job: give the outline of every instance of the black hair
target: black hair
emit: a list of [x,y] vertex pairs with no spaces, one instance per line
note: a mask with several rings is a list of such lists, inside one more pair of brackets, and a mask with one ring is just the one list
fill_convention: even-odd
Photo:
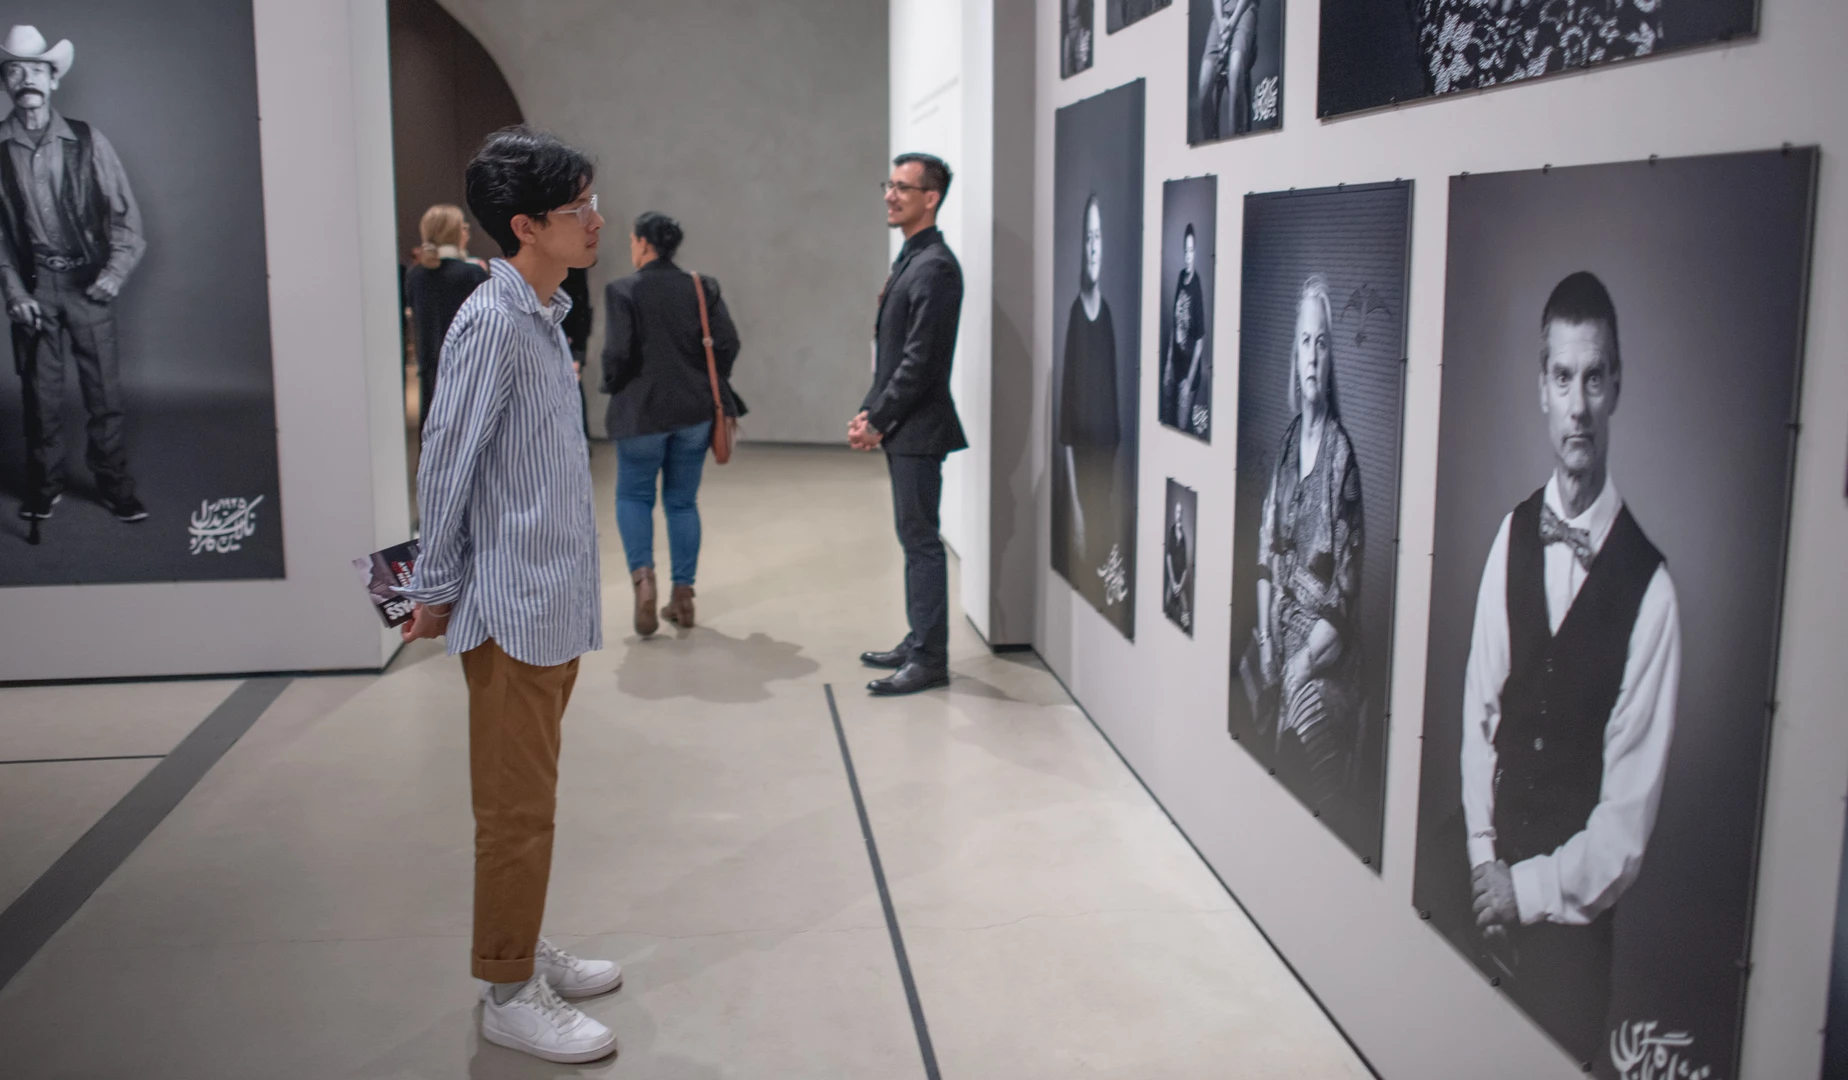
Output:
[[928,191],[933,190],[940,193],[939,207],[946,198],[954,176],[949,166],[941,158],[925,153],[910,152],[901,154],[893,159],[893,165],[898,166],[916,162],[922,166],[923,188]]
[[491,134],[465,169],[465,200],[482,227],[509,258],[518,253],[521,245],[510,222],[521,214],[542,221],[547,213],[578,199],[595,175],[593,159],[549,133],[524,125],[515,125]]
[[1192,239],[1196,239],[1197,246],[1197,240],[1193,223],[1189,223],[1184,227],[1183,240]]
[[664,214],[653,211],[643,213],[636,218],[632,229],[633,235],[651,244],[660,258],[671,261],[684,239],[684,231],[680,223]]
[[1621,359],[1618,341],[1618,319],[1614,304],[1607,289],[1595,275],[1587,271],[1579,271],[1569,275],[1557,284],[1546,302],[1541,321],[1542,342],[1541,361],[1543,371],[1549,360],[1546,339],[1550,326],[1555,322],[1574,325],[1602,324],[1606,327],[1611,351],[1609,365],[1611,377],[1621,378]]

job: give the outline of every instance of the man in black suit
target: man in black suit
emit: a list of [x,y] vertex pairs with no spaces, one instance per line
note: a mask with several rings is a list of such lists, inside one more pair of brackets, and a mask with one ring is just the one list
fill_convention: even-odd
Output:
[[961,268],[935,223],[952,178],[947,164],[932,155],[909,153],[896,157],[890,179],[884,183],[888,225],[904,232],[906,240],[881,293],[875,329],[874,382],[847,434],[850,445],[859,450],[885,449],[892,483],[896,531],[906,556],[906,602],[911,633],[893,650],[861,654],[868,667],[896,669],[893,675],[870,682],[867,689],[877,695],[909,694],[947,685],[948,598],[946,552],[938,530],[944,456],[968,446],[951,394],[950,376],[963,292]]

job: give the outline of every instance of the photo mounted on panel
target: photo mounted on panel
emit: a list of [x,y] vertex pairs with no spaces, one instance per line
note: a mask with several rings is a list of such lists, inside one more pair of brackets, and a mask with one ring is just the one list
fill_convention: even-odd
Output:
[[1161,10],[1168,8],[1173,0],[1106,0],[1106,24],[1107,32],[1113,34],[1127,26],[1140,21]]
[[1164,182],[1162,234],[1158,421],[1162,424],[1210,443],[1213,363],[1213,311],[1216,277],[1216,178],[1212,175]]
[[1479,0],[1321,0],[1317,115],[1324,118],[1424,98],[1471,90],[1690,47],[1721,42],[1756,32],[1757,0],[1518,0],[1508,3]]
[[1118,631],[1133,641],[1135,600],[1140,314],[1143,224],[1145,82],[1141,79],[1057,110],[1055,117],[1051,494],[1051,565]]
[[[51,4],[17,5],[5,21],[0,58],[9,109],[0,132],[0,281],[10,326],[10,360],[0,381],[0,431],[21,433],[0,447],[0,586],[278,578],[284,575],[252,13],[248,0],[204,0],[173,10],[128,0],[60,0]],[[53,145],[50,170],[39,176],[33,147]]]
[[1197,496],[1195,491],[1170,478],[1167,482],[1164,518],[1162,610],[1167,619],[1192,638],[1194,630],[1195,571],[1197,555]]
[[1245,200],[1235,488],[1230,734],[1377,873],[1381,856],[1391,662],[1412,185],[1406,182],[1248,195]]
[[1188,66],[1186,74],[1188,143],[1194,146],[1249,133],[1280,128],[1282,114],[1283,34],[1286,0],[1189,0]]
[[1093,0],[1061,0],[1060,33],[1060,75],[1063,80],[1093,67],[1095,45]]
[[1576,1061],[1605,1077],[1630,1077],[1648,1055],[1723,1077],[1737,1074],[1783,577],[1817,151],[1805,149],[1456,177],[1450,182],[1443,369],[1414,902],[1434,927]]

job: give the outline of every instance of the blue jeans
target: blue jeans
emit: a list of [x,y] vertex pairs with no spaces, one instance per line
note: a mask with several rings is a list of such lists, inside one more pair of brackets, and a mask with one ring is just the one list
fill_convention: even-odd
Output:
[[706,454],[710,445],[712,421],[672,431],[617,440],[618,474],[616,493],[616,516],[631,575],[641,568],[653,568],[654,510],[657,477],[661,478],[661,496],[666,519],[672,565],[672,584],[690,586],[694,584],[701,537],[700,520],[696,501]]

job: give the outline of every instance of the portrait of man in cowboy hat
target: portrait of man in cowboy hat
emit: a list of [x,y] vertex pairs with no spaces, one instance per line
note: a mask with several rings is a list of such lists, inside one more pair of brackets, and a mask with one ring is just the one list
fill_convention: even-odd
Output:
[[104,506],[121,522],[140,522],[149,515],[137,495],[127,456],[114,303],[145,252],[146,243],[139,209],[117,152],[99,130],[52,108],[52,97],[73,66],[75,49],[68,39],[51,46],[35,26],[14,25],[0,43],[0,75],[13,108],[0,127],[0,288],[11,325],[14,364],[21,383],[27,455],[26,488],[18,513],[35,522],[51,518],[66,486],[62,421],[67,353],[75,367],[87,417],[85,458]]

